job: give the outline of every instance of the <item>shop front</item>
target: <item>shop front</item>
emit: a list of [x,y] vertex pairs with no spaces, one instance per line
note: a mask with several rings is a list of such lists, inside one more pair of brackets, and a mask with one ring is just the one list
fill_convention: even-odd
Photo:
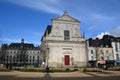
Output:
[[115,62],[114,60],[107,60],[106,63],[106,67],[113,67]]
[[114,60],[115,66],[120,66],[120,60],[116,60],[115,62]]
[[96,67],[96,61],[89,61],[89,67]]
[[105,68],[106,66],[106,61],[97,61],[98,67],[101,68]]

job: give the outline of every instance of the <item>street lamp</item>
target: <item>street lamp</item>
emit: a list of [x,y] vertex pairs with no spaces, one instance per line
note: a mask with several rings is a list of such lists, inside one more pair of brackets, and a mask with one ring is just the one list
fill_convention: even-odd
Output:
[[47,46],[46,55],[46,66],[49,66],[48,62],[49,56],[49,48]]

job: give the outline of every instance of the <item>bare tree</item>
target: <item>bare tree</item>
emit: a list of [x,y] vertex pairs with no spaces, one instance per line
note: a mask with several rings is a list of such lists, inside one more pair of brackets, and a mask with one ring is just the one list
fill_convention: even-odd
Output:
[[7,52],[6,52],[8,45],[6,44],[2,44],[0,54],[0,60],[1,64],[5,65]]

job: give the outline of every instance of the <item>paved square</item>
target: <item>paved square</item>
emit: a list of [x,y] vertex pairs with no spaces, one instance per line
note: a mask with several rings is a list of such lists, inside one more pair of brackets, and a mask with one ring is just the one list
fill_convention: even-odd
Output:
[[120,80],[120,72],[118,71],[116,72],[101,72],[103,73],[95,72],[89,72],[85,73],[81,72],[77,72],[63,73],[45,73],[31,72],[0,72],[0,80]]

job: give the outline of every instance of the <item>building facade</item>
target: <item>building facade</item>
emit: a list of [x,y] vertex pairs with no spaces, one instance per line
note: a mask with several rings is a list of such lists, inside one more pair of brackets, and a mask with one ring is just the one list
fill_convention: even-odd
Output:
[[[112,66],[110,65],[114,66],[114,58],[113,49],[109,47],[96,47],[98,48],[94,47],[88,47],[88,62],[90,67],[94,67],[98,66],[98,64],[103,65]],[[109,64],[110,63],[112,64]]]
[[114,54],[115,66],[120,66],[120,38],[118,38],[113,41],[112,42],[113,52]]
[[111,45],[111,40],[110,42],[108,38],[107,40],[105,35],[102,39],[89,39],[87,42],[88,56],[88,62],[90,67],[94,67],[99,66],[104,67],[105,66],[109,67],[110,66],[114,66],[114,58],[113,49]]
[[43,61],[45,62],[45,66],[54,67],[82,67],[87,65],[86,48],[86,43],[85,39],[80,33],[80,22],[76,19],[70,16],[69,16],[67,12],[64,12],[63,16],[62,16],[52,19],[52,25],[49,25],[46,30],[41,40],[42,41],[42,45],[41,46],[42,52],[44,59]]
[[4,44],[2,45],[0,55],[0,63],[7,67],[7,68],[10,67],[15,67],[28,66],[39,67],[41,63],[41,53],[39,45],[38,47],[36,47],[32,44],[28,43],[24,43],[24,38],[23,40],[22,38],[21,43],[11,43],[10,45]]

